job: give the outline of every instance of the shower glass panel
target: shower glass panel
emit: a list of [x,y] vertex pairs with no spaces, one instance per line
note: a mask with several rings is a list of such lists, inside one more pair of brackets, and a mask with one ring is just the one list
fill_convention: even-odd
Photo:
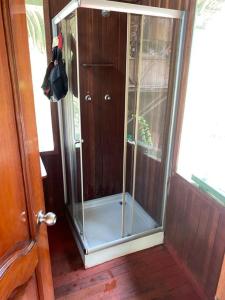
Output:
[[64,38],[64,51],[63,55],[65,59],[68,78],[68,92],[66,98],[61,102],[62,108],[64,143],[65,154],[66,174],[67,196],[66,203],[68,207],[68,211],[73,222],[81,234],[83,234],[83,203],[82,199],[83,195],[82,184],[82,168],[81,164],[82,160],[82,145],[80,119],[80,103],[78,90],[77,61],[77,14],[74,14],[73,16],[62,21],[59,25]]
[[105,14],[100,10],[81,8],[78,12],[79,67],[80,83],[81,121],[83,144],[84,202],[85,228],[84,234],[85,244],[89,251],[94,251],[96,248],[121,239],[122,180],[123,176],[124,108],[125,78],[126,48],[126,32],[127,18],[126,14],[116,12],[112,12]]
[[133,192],[134,184],[133,180],[134,176],[135,150],[135,144],[136,120],[137,100],[138,92],[137,88],[138,84],[138,77],[140,65],[140,38],[142,22],[142,16],[138,15],[128,15],[128,20],[127,27],[128,25],[127,35],[128,33],[127,42],[127,55],[128,55],[127,59],[129,66],[129,73],[127,86],[128,90],[127,92],[128,96],[127,111],[127,138],[126,136],[127,144],[126,171],[126,190],[124,206],[124,218],[125,218],[123,235],[126,236],[130,235],[132,231],[133,216],[132,215],[134,211],[134,205],[132,196]]
[[150,230],[161,226],[163,206],[164,172],[164,167],[166,156],[166,140],[167,130],[169,126],[170,113],[169,104],[170,100],[169,93],[169,78],[171,73],[170,68],[171,57],[173,41],[174,23],[173,19],[169,19],[157,17],[147,16],[130,15],[128,21],[128,30],[129,34],[128,43],[128,62],[129,68],[128,85],[128,108],[127,131],[127,149],[126,172],[126,203],[128,204],[125,208],[125,234],[131,235]]

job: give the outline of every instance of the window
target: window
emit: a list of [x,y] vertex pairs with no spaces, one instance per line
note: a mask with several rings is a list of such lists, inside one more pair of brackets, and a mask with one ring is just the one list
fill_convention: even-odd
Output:
[[130,39],[129,62],[129,78],[128,111],[128,141],[132,142],[135,138],[135,121],[137,110],[138,114],[137,120],[138,124],[137,141],[138,145],[144,149],[146,155],[156,160],[161,161],[163,153],[163,147],[165,138],[164,133],[168,93],[170,66],[172,41],[173,35],[173,19],[150,17],[146,16],[132,15],[130,22]]
[[41,87],[45,73],[47,65],[46,45],[45,38],[45,32],[43,10],[43,0],[26,0],[26,6],[27,22],[30,54],[32,77],[34,98],[36,118],[38,137],[39,144],[39,148],[40,152],[46,151],[50,151],[54,150],[51,113],[50,104],[49,100],[44,95]]
[[197,4],[190,67],[185,110],[178,164],[178,173],[195,184],[200,188],[209,193],[219,201],[225,203],[225,31],[225,0],[198,0]]

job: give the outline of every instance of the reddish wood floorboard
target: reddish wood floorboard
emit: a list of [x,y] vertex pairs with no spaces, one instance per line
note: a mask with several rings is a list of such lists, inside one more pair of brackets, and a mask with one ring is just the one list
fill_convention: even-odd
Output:
[[130,299],[134,300],[138,299],[171,300],[199,300],[201,299],[197,294],[187,277],[173,259],[165,247],[159,246],[119,258],[95,267],[85,270],[77,247],[75,243],[68,224],[64,221],[60,220],[57,225],[49,229],[49,237],[55,294],[56,299],[66,300],[79,299]]

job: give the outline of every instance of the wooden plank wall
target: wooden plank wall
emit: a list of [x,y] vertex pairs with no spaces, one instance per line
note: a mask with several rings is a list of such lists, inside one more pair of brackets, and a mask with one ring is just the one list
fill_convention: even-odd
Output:
[[42,155],[41,156],[47,172],[47,177],[43,179],[43,185],[46,207],[46,211],[51,211],[56,213],[57,217],[61,217],[64,213],[64,197],[63,186],[62,165],[60,152],[56,151],[49,153],[45,152],[40,154]]
[[61,0],[57,1],[53,0],[49,0],[47,1],[49,4],[49,12],[50,18],[52,18],[64,8],[70,1],[71,0]]
[[215,299],[220,300],[225,300],[225,254],[224,256],[223,263],[221,272],[219,282],[217,289],[216,297],[218,297]]
[[[152,218],[159,223],[161,222],[161,214],[163,185],[163,181],[164,167],[163,163],[146,155],[143,147],[138,146],[137,153],[137,158],[136,177],[135,194],[135,198]],[[129,192],[132,196],[133,172],[133,153],[131,145],[127,144],[127,161],[126,192]]]
[[[126,69],[126,32],[127,19],[126,14],[115,12],[111,12],[108,17],[103,17],[101,11],[92,9],[80,8],[78,12],[79,65],[80,83],[81,128],[84,141],[82,148],[83,160],[84,196],[84,200],[88,200],[107,196],[122,193],[123,173],[123,152],[124,130],[125,87]],[[84,67],[83,65],[88,63],[99,64],[113,64],[109,67]],[[85,101],[85,97],[89,93],[93,99],[90,101]],[[108,94],[112,98],[108,102],[103,98]]]
[[215,295],[225,250],[225,208],[209,197],[203,192],[193,186],[179,175],[175,175],[172,179],[170,195],[168,201],[166,219],[166,239],[169,246],[177,257],[182,261],[182,265],[190,271],[194,279],[199,285],[206,295],[207,299],[213,299]]

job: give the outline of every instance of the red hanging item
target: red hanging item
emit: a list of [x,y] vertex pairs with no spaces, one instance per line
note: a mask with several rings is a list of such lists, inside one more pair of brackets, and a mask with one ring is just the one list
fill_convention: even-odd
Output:
[[61,31],[58,35],[58,48],[61,49],[62,49],[63,45],[63,37]]
[[55,46],[52,51],[53,57],[52,55],[52,60],[47,69],[46,72],[42,86],[44,93],[48,98],[49,99],[54,102],[58,101],[62,99],[66,96],[68,89],[68,80],[65,68],[65,63],[62,58],[62,50],[57,47],[59,46]]

